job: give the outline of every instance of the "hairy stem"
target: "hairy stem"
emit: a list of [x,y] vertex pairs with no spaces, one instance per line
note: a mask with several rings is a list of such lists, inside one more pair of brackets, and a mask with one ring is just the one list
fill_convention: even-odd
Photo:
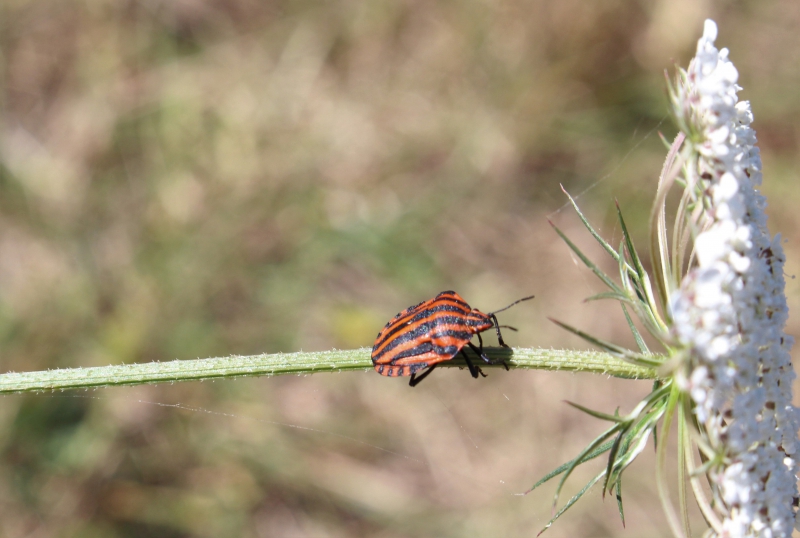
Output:
[[[351,350],[268,354],[132,364],[0,374],[0,393],[8,393],[88,388],[121,385],[131,385],[250,376],[266,376],[286,374],[304,374],[371,369],[370,348]],[[636,366],[600,352],[543,349],[509,348],[485,348],[485,355],[494,360],[503,360],[512,368],[579,371],[626,378],[653,379],[656,375],[655,370]],[[439,363],[438,367],[462,367],[466,364],[461,358]],[[468,350],[474,361],[484,367],[502,367],[501,363],[487,365]]]

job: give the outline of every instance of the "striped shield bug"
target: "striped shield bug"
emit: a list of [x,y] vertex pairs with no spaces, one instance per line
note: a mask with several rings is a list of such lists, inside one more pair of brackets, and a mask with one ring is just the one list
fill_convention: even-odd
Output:
[[[439,363],[453,359],[460,351],[473,378],[486,375],[474,364],[462,349],[467,345],[487,364],[495,363],[484,354],[481,333],[495,327],[500,346],[507,347],[502,337],[496,314],[520,302],[532,299],[533,296],[522,298],[504,308],[487,314],[472,308],[455,291],[443,291],[434,298],[408,308],[397,315],[379,332],[373,347],[371,357],[375,369],[383,376],[411,376],[409,385],[413,387],[423,380]],[[479,346],[474,345],[471,341],[474,334],[478,336]],[[428,368],[425,372],[417,376],[418,371]]]

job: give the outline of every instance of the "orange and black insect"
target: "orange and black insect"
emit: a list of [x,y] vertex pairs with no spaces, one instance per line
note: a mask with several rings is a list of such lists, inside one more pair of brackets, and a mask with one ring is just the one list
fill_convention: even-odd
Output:
[[[461,351],[472,377],[485,376],[481,370],[473,364],[463,349],[467,345],[487,364],[494,364],[484,353],[481,332],[495,328],[500,346],[508,347],[503,340],[495,314],[533,297],[525,297],[502,309],[487,314],[472,308],[455,291],[443,291],[434,298],[406,309],[393,318],[379,333],[372,349],[372,362],[379,374],[386,376],[412,376],[409,385],[413,387],[420,382],[441,362],[453,359]],[[477,334],[480,346],[476,346],[470,340]],[[417,378],[417,371],[428,369]]]

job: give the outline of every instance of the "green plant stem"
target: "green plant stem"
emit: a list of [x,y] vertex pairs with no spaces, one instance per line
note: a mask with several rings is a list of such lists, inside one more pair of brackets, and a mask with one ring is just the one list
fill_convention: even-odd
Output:
[[[249,376],[266,376],[286,374],[304,374],[372,369],[369,347],[352,350],[268,354],[132,364],[0,374],[0,393],[11,393],[130,385]],[[499,347],[485,349],[486,355],[492,359],[505,361],[510,368],[579,371],[625,378],[652,379],[657,375],[654,370],[633,365],[603,352]],[[463,367],[466,362],[458,358],[440,363],[438,367]],[[486,365],[469,350],[473,361],[483,367],[502,367],[501,363]]]

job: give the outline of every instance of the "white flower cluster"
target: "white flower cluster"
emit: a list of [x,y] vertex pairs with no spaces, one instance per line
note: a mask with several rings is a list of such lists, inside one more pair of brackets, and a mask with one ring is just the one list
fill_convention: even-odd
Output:
[[698,421],[708,436],[707,442],[722,458],[722,464],[710,471],[715,490],[715,507],[721,516],[721,526],[715,534],[725,537],[790,537],[795,523],[797,490],[796,479],[800,413],[792,404],[792,382],[795,376],[789,354],[793,340],[782,332],[789,313],[784,292],[783,255],[779,235],[772,239],[766,225],[765,200],[755,188],[761,183],[761,163],[748,102],[738,102],[738,72],[728,58],[728,49],[716,50],[717,26],[708,20],[696,54],[674,94],[677,111],[690,131],[687,139],[696,153],[696,177],[686,179],[701,187],[705,211],[694,246],[697,263],[671,298],[672,330],[678,342],[687,349],[690,370],[684,387],[693,399]]

